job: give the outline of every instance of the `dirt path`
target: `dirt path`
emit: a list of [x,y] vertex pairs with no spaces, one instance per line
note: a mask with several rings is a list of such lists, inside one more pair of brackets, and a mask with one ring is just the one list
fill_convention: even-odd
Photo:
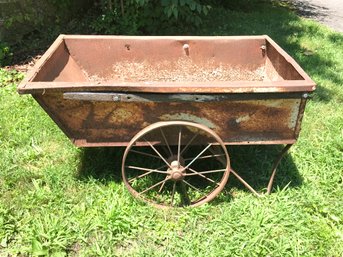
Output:
[[311,18],[320,22],[328,26],[337,31],[343,32],[343,0],[287,0],[294,4],[297,8],[300,15],[304,17]]

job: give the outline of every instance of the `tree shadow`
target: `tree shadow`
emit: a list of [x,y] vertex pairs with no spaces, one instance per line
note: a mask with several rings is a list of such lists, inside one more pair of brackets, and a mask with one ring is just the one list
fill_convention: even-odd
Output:
[[324,19],[330,15],[330,11],[328,8],[314,4],[310,2],[305,0],[299,1],[290,0],[286,0],[282,2],[285,2],[293,7],[296,13],[303,17],[310,18],[314,18],[321,21],[326,20]]
[[[246,13],[239,9],[227,8],[226,10],[220,9],[214,9],[211,16],[204,19],[202,28],[193,32],[197,35],[212,35],[216,36],[223,35],[268,35],[296,60],[299,65],[313,78],[317,84],[317,88],[313,94],[313,100],[320,102],[329,102],[336,93],[332,90],[328,89],[323,83],[332,82],[333,84],[342,85],[343,81],[341,74],[335,67],[339,67],[340,64],[332,58],[327,58],[327,56],[318,54],[317,51],[321,51],[321,47],[308,45],[300,40],[304,37],[309,38],[314,35],[318,38],[322,38],[338,45],[343,41],[343,34],[337,33],[327,34],[315,23],[304,26],[299,16],[287,7],[284,8],[274,1],[250,1],[255,3],[255,11],[248,10]],[[322,77],[326,81],[321,81]]]

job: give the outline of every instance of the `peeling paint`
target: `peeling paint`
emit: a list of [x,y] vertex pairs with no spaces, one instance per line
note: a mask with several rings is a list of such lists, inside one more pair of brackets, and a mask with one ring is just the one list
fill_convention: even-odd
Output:
[[299,112],[300,105],[300,101],[299,100],[295,102],[292,106],[291,112],[290,114],[290,118],[288,123],[288,127],[291,129],[294,129],[296,125],[297,120]]
[[236,123],[239,123],[243,121],[244,123],[244,121],[248,121],[250,119],[250,115],[245,115],[243,116],[242,116],[236,119]]
[[179,113],[175,114],[166,114],[159,117],[161,121],[173,121],[177,120],[190,121],[197,123],[202,124],[210,128],[215,128],[215,125],[209,120],[205,118],[201,118],[197,116],[191,114],[185,113]]
[[64,92],[55,93],[47,93],[39,99],[42,106],[46,106],[46,110],[53,112],[53,119],[63,125],[66,134],[74,140],[85,140],[82,145],[96,146],[125,145],[138,131],[158,121],[172,121],[178,120],[189,121],[204,125],[212,129],[228,144],[252,144],[293,143],[298,133],[295,129],[299,115],[301,95],[287,95],[283,98],[277,98],[273,95],[267,94],[253,98],[241,99],[241,96],[221,101],[197,102],[138,102],[88,101],[63,99]]

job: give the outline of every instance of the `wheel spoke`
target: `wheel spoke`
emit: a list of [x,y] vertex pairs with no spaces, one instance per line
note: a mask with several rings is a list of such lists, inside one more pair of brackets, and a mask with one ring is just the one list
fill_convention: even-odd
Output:
[[139,151],[135,150],[132,149],[131,152],[136,153],[147,156],[155,158],[160,159],[160,157],[155,155]]
[[162,160],[162,161],[166,163],[169,168],[172,169],[170,165],[166,160],[159,152],[150,142],[145,139],[144,139],[149,145],[156,153]]
[[178,145],[178,151],[177,156],[178,166],[180,166],[180,156],[181,142],[181,133],[182,127],[180,127],[179,130]]
[[209,143],[211,144],[207,144],[209,145],[199,153],[186,167],[184,167],[183,171],[184,170],[190,167],[190,165],[194,163],[208,148],[212,146],[212,143]]
[[[210,155],[199,157],[198,160],[203,159],[213,158],[218,157],[225,156],[225,154],[212,154],[214,155]],[[188,161],[193,159],[195,157],[190,157],[192,158],[185,158],[184,161]]]
[[221,184],[219,183],[218,183],[215,181],[196,171],[193,169],[189,168],[187,169],[194,173],[213,183],[219,186]]
[[[150,170],[150,171],[147,172],[133,178],[132,178],[127,182],[131,183],[135,180],[139,178],[141,178],[150,174],[154,172],[154,170]],[[165,167],[167,165],[162,165],[164,166],[161,166],[156,169],[155,170],[158,170]]]
[[200,174],[216,173],[220,172],[224,172],[227,170],[225,169],[216,169],[218,170],[213,170],[203,171],[196,173],[191,173],[185,175],[187,176],[192,176]]
[[167,140],[163,131],[161,127],[160,130],[160,131],[166,145],[170,154],[170,156],[173,156],[173,154]]
[[[216,156],[218,161],[222,163],[222,164],[226,166],[226,162],[222,157],[222,156],[216,154],[215,150],[212,148],[208,150],[214,155],[218,155]],[[224,154],[223,156],[225,156]]]
[[127,168],[138,170],[145,171],[149,171],[158,173],[167,174],[167,172],[166,171],[162,171],[157,169],[152,169],[140,167],[134,166],[128,165],[130,166],[124,166]]
[[171,200],[171,206],[175,205],[173,204],[174,202],[174,198],[176,186],[176,181],[174,181],[173,186]]
[[194,140],[198,135],[199,134],[195,134],[187,144],[182,150],[180,154],[182,155],[187,149]]
[[201,192],[201,190],[197,188],[188,182],[184,180],[183,181],[184,183],[189,186],[195,190],[199,192]]
[[138,192],[139,195],[143,194],[148,191],[167,181],[168,180],[170,179],[167,178],[153,185],[139,193]]
[[161,193],[164,186],[166,182],[167,181],[164,181],[161,186],[159,190],[157,191],[160,193]]

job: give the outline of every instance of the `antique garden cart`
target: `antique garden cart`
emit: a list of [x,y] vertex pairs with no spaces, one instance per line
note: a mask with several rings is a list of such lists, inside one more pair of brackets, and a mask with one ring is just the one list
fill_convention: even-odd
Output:
[[76,146],[85,147],[126,146],[122,164],[123,182],[134,196],[159,206],[197,206],[213,199],[225,186],[231,172],[253,193],[259,194],[231,168],[226,145],[269,144],[282,144],[286,145],[275,162],[267,189],[270,192],[277,167],[283,155],[297,140],[307,98],[316,85],[292,58],[267,36],[203,37],[180,36],[176,37],[92,36],[60,35],[37,63],[33,70],[19,86],[18,91],[22,94],[31,94]]

